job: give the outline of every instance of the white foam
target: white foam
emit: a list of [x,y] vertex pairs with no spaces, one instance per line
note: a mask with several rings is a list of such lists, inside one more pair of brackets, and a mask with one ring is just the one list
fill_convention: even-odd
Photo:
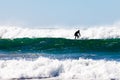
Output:
[[83,28],[81,27],[76,29],[70,28],[71,29],[65,28],[55,28],[51,29],[53,28],[49,29],[51,28],[45,29],[38,29],[22,28],[14,26],[0,26],[0,37],[3,38],[20,38],[27,37],[31,38],[40,37],[56,37],[63,38],[74,39],[74,32],[79,29],[80,29],[81,33],[81,38],[86,39],[86,38],[91,39],[112,38],[120,38],[120,29],[119,25],[112,25],[108,26],[109,25],[105,26],[98,26]]
[[120,78],[120,62],[114,61],[96,60],[87,59],[71,60],[70,59],[62,60],[52,59],[41,57],[37,59],[32,61],[31,59],[31,61],[20,59],[22,60],[0,60],[0,79],[7,79],[20,78],[24,77],[25,78],[53,78],[55,77],[60,80],[70,80],[74,79],[81,80],[109,80],[114,79],[119,80]]

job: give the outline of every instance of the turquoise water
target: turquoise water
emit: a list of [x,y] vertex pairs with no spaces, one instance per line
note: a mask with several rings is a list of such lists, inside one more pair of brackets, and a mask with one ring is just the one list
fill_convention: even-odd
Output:
[[120,52],[120,39],[97,39],[81,40],[73,40],[61,38],[20,38],[16,39],[0,39],[0,50],[7,51],[17,51],[19,50],[24,52],[27,51],[35,51],[37,52],[48,51],[49,54],[49,51],[60,51],[69,52],[67,51],[76,52]]
[[75,40],[71,39],[57,38],[17,38],[15,39],[0,39],[0,52],[2,56],[2,58],[5,57],[13,57],[17,56],[32,57],[38,57],[42,55],[43,56],[54,58],[64,59],[68,58],[77,59],[81,57],[83,58],[100,59],[108,59],[119,60],[120,54],[120,39],[93,39]]

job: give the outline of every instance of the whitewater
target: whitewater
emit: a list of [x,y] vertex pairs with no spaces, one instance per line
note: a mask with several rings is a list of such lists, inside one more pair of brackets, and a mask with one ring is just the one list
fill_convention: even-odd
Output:
[[37,58],[39,59],[33,60],[29,60],[29,61],[24,59],[16,60],[6,60],[8,61],[1,60],[0,63],[0,79],[45,79],[46,77],[46,80],[48,79],[53,80],[114,80],[119,80],[120,78],[120,63],[115,61],[96,60],[88,59],[83,59],[81,58],[77,60],[73,60],[69,59],[63,60],[53,59],[42,57]]
[[21,38],[25,37],[34,38],[40,37],[38,38],[42,37],[40,38],[46,37],[61,38],[74,39],[74,32],[78,30],[80,30],[81,34],[81,39],[99,39],[114,38],[120,38],[120,28],[117,24],[117,26],[115,25],[111,25],[113,26],[98,26],[90,27],[82,28],[84,27],[78,28],[73,28],[75,29],[71,28],[39,28],[37,29],[33,28],[35,29],[29,28],[24,28],[13,26],[0,26],[0,38],[12,38],[10,39],[17,38]]

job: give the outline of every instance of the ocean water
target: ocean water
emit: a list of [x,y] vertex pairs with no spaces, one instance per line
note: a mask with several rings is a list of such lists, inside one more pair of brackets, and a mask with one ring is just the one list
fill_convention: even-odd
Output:
[[59,29],[60,28],[38,29],[21,28],[17,27],[0,27],[0,76],[0,80],[29,80],[27,79],[34,80],[41,80],[39,79],[46,80],[120,80],[120,27],[116,27],[112,26],[114,27],[98,27],[80,28],[81,34],[82,35],[79,39],[75,40],[74,37],[74,32],[78,29],[67,29],[65,28]]

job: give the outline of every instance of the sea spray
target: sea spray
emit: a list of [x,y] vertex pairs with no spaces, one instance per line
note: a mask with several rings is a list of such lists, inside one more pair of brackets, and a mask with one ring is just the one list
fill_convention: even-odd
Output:
[[42,37],[40,38],[46,37],[61,38],[74,39],[74,32],[79,29],[81,33],[81,38],[79,39],[99,39],[114,38],[120,38],[120,27],[118,26],[113,26],[115,25],[109,27],[108,25],[107,27],[103,26],[90,27],[82,28],[83,27],[74,29],[72,28],[48,28],[44,29],[46,28],[33,29],[27,28],[13,27],[1,26],[0,29],[0,38],[21,38],[25,37],[34,38]]

